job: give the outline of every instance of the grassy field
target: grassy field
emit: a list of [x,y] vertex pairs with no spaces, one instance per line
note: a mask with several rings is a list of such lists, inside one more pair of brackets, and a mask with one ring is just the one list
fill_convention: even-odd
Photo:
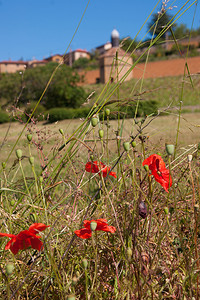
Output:
[[[125,99],[131,99],[138,100],[139,97],[142,100],[154,100],[158,102],[159,108],[165,107],[171,105],[171,107],[178,106],[180,101],[180,94],[183,87],[183,108],[189,111],[194,110],[192,107],[197,106],[195,110],[200,111],[199,101],[200,95],[200,91],[199,74],[191,76],[191,81],[188,77],[183,80],[183,76],[161,78],[145,79],[144,81],[133,79],[127,82],[124,82],[120,87],[119,97]],[[97,85],[88,85],[84,87],[89,94],[95,91],[93,98],[96,100],[103,89],[102,83]],[[116,99],[116,93],[110,98],[112,99]],[[140,97],[137,95],[141,94]]]

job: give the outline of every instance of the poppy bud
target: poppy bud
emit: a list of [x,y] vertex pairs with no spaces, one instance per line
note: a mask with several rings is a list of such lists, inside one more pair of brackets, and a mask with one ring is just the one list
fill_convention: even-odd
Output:
[[164,212],[167,216],[169,212],[169,209],[166,207],[164,207]]
[[132,141],[131,144],[134,149],[136,146],[136,142],[134,141]]
[[191,162],[193,157],[190,153],[187,157],[188,158],[188,162]]
[[59,129],[59,132],[62,134],[60,135],[64,135],[64,133],[63,129]]
[[72,279],[72,284],[75,286],[77,284],[78,280],[76,276],[75,275]]
[[87,269],[88,264],[87,259],[83,259],[82,261],[82,265],[84,269]]
[[93,162],[94,158],[94,155],[92,154],[91,153],[90,158]]
[[165,146],[167,154],[169,155],[173,155],[174,153],[175,146],[171,144],[170,146],[170,144],[166,144]]
[[40,183],[44,182],[43,181],[43,177],[41,175],[39,178]]
[[32,138],[32,134],[28,134],[27,137],[28,142],[31,142]]
[[149,170],[149,166],[148,165],[144,165],[144,168],[147,173]]
[[30,156],[32,157],[29,157],[29,161],[31,165],[34,165],[34,157]]
[[110,109],[108,108],[106,108],[105,111],[106,116],[108,117],[110,114]]
[[10,205],[13,206],[15,205],[15,200],[13,198],[10,202]]
[[2,168],[5,169],[6,165],[6,163],[4,162],[2,162]]
[[124,142],[123,145],[125,151],[128,152],[130,149],[130,143],[128,142]]
[[12,263],[8,263],[6,266],[6,271],[7,275],[11,275],[14,270],[14,265]]
[[36,223],[37,219],[37,217],[35,213],[31,213],[29,217],[30,217],[31,222]]
[[68,295],[67,298],[67,300],[76,300],[76,299],[75,295]]
[[127,254],[128,260],[131,260],[132,254],[132,250],[129,246],[127,249]]
[[97,223],[94,221],[93,220],[90,224],[90,227],[91,231],[95,231],[97,227]]
[[101,128],[99,131],[99,137],[102,138],[103,138],[104,134],[104,132]]
[[91,123],[94,128],[98,123],[98,119],[95,117],[94,116],[91,120]]
[[18,159],[21,159],[22,155],[22,150],[21,149],[17,149],[16,151],[16,155]]
[[147,208],[144,202],[142,200],[139,205],[139,214],[144,220],[146,218],[147,214]]

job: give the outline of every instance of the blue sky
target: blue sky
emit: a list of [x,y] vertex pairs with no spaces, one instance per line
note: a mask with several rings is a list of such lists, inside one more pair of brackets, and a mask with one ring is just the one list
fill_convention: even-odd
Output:
[[[29,60],[34,58],[38,59],[42,59],[53,54],[63,54],[67,48],[80,20],[88,1],[83,0],[0,0],[0,61],[9,59],[16,60],[20,59]],[[155,0],[91,0],[81,24],[71,44],[71,49],[74,50],[78,48],[90,50],[110,40],[111,31],[115,28],[119,31],[121,38],[129,36],[134,38],[153,9],[159,3],[154,12],[158,12],[161,6],[161,1]],[[191,27],[196,5],[194,5],[178,20],[178,24],[183,23],[189,28]],[[174,1],[170,0],[167,5],[178,6],[169,12],[174,15],[187,2],[186,8],[195,1],[177,0]],[[194,21],[194,28],[200,27],[200,10],[198,4]],[[147,31],[147,25],[144,25],[137,38],[142,39],[145,35]]]

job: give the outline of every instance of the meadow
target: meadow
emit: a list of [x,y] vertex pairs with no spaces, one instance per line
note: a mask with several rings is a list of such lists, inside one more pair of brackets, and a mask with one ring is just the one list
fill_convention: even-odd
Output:
[[[26,124],[8,123],[0,125],[1,162],[0,211],[1,224],[0,229],[0,275],[0,299],[56,299],[134,299],[182,299],[191,300],[200,298],[200,265],[199,261],[200,239],[200,187],[199,183],[200,149],[199,130],[200,126],[199,99],[199,73],[191,77],[189,72],[181,77],[155,80],[145,80],[124,82],[126,75],[119,80],[118,76],[109,84],[87,87],[89,93],[95,91],[95,98],[88,98],[86,102],[91,104],[91,110],[86,118],[61,121],[50,124],[33,120],[31,115]],[[120,106],[132,106],[133,96],[137,106],[139,101],[158,98],[159,106],[158,113],[142,116],[138,118],[126,119],[126,109],[121,119],[119,115]],[[164,27],[159,36],[153,39],[149,49],[168,30]],[[50,78],[47,89],[52,79],[53,74],[49,74]],[[191,113],[183,112],[185,106]],[[111,120],[114,113],[116,120]],[[60,72],[58,67],[54,72]]]

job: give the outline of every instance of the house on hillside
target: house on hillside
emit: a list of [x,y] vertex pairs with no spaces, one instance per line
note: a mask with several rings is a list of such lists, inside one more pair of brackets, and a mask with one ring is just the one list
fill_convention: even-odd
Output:
[[73,63],[80,58],[85,58],[90,59],[90,53],[86,50],[82,49],[78,49],[73,51],[69,50],[71,51],[65,55],[64,59],[64,63],[70,66],[72,66]]
[[96,50],[99,55],[102,55],[106,51],[112,48],[112,43],[110,42],[108,42],[100,46],[96,47]]
[[28,62],[22,61],[15,61],[10,60],[6,61],[1,61],[0,64],[0,73],[14,73],[18,71],[23,71],[27,68],[28,64]]
[[100,74],[100,82],[103,83],[107,83],[108,81],[112,82],[118,80],[119,80],[126,74],[128,74],[126,78],[124,80],[128,80],[132,79],[132,72],[128,73],[127,72],[130,68],[132,65],[132,59],[129,54],[125,52],[122,48],[119,47],[119,35],[118,30],[114,29],[111,34],[111,43],[112,47],[104,52],[99,58]]
[[54,54],[56,55],[53,55],[45,59],[46,60],[49,62],[55,62],[60,63],[63,59],[63,55],[58,54]]

